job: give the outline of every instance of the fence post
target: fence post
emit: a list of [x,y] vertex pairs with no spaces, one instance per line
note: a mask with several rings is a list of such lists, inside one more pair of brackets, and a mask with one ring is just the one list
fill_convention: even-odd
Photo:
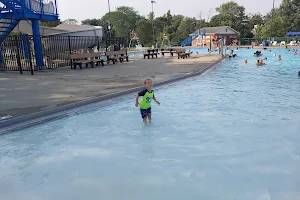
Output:
[[211,54],[211,50],[212,46],[211,43],[211,39],[210,39],[209,52],[209,54]]
[[[31,50],[29,42],[29,37],[27,34],[25,39],[27,42],[26,41],[27,47],[27,49],[28,53],[27,51],[29,61],[30,63],[31,75],[34,75],[33,68],[32,58],[31,54]],[[24,50],[25,52],[25,47]]]
[[[2,52],[2,44],[0,44],[0,67],[1,69],[4,65],[5,64]],[[3,43],[4,43],[4,42],[3,41]]]
[[33,37],[34,45],[35,55],[37,68],[40,69],[44,69],[43,51],[43,48],[41,40],[41,36],[40,32],[39,21],[37,19],[33,19],[31,20],[32,24]]
[[[70,35],[68,35],[68,39],[69,51],[70,57],[72,53],[71,44],[71,40]],[[70,59],[71,61],[71,68],[72,70],[73,63],[72,59]]]
[[98,53],[100,50],[100,43],[99,36],[97,36],[97,47]]
[[105,40],[106,42],[106,52],[108,48],[107,39]]
[[21,63],[19,49],[19,45],[17,36],[14,36],[16,48],[17,61],[18,67],[20,71],[20,74],[23,74]]
[[29,47],[28,42],[28,37],[27,39],[26,34],[24,34],[20,33],[20,36],[22,39],[24,54],[25,59],[29,59],[29,57],[28,52],[29,54],[28,47]]

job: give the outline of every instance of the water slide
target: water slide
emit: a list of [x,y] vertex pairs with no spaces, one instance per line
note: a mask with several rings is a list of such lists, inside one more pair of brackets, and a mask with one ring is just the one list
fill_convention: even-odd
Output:
[[[67,37],[70,36],[71,44],[72,49],[84,49],[91,48],[98,45],[98,41],[97,36],[101,40],[103,36],[103,32],[102,27],[98,26],[76,25],[65,24],[61,24],[56,27],[46,27],[40,26],[40,32],[41,36],[48,36],[47,39],[42,40],[44,49],[43,50],[43,54],[47,56],[61,52],[65,52],[69,50],[69,43]],[[20,32],[24,34],[32,35],[32,25],[30,21],[23,20],[14,28],[13,32]],[[80,39],[71,36],[80,36],[90,37],[90,39]]]

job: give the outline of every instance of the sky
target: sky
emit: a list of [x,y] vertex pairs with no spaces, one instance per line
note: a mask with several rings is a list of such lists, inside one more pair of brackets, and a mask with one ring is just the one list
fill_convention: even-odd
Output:
[[[199,18],[199,13],[202,13],[202,18],[207,19],[211,10],[215,11],[215,8],[225,2],[227,2],[230,0],[191,0],[187,1],[187,4],[183,4],[183,1],[173,0],[154,0],[157,2],[153,6],[155,16],[161,16],[166,13],[170,9],[172,14],[181,14],[185,16]],[[108,12],[108,0],[57,0],[59,12],[61,20],[64,20],[70,18],[74,18],[80,22],[85,19],[92,18],[101,18],[104,14]],[[151,0],[110,0],[110,6],[112,12],[116,7],[123,6],[127,6],[135,8],[139,13],[140,15],[147,16],[152,9]],[[265,14],[270,11],[273,5],[273,0],[235,0],[239,5],[243,5],[246,9],[246,13],[258,13]],[[283,0],[275,0],[275,7],[279,7],[282,1]],[[217,14],[214,11],[213,14]],[[174,3],[179,2],[181,3]]]

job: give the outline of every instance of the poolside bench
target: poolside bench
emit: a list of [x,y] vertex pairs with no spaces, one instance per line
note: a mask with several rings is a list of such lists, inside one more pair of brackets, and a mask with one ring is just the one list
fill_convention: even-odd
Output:
[[148,52],[143,54],[144,56],[144,60],[147,56],[148,58],[149,60],[151,55],[152,59],[153,59],[155,55],[156,59],[158,54],[158,49],[151,49],[146,51]]
[[175,52],[176,54],[176,50],[172,48],[168,48],[166,49],[162,48],[161,51],[162,56],[164,56],[164,54],[169,53],[170,53],[170,54],[172,57]]
[[190,53],[186,53],[186,52],[185,48],[178,48],[177,47],[176,52],[178,55],[178,59],[182,58],[183,59],[190,57]]
[[90,64],[93,69],[95,63],[97,67],[100,63],[103,67],[104,66],[104,62],[100,57],[104,54],[100,52],[93,52],[91,53],[75,54],[71,54],[70,57],[72,62],[71,67],[71,69],[76,69],[76,66],[79,66],[81,70],[82,69],[82,65],[85,65],[87,68],[89,64]]
[[118,60],[118,58],[121,64],[125,59],[128,63],[129,61],[129,59],[126,51],[124,50],[120,50],[118,51],[106,51],[105,54],[107,58],[107,63],[108,65],[110,61],[112,61],[114,65]]

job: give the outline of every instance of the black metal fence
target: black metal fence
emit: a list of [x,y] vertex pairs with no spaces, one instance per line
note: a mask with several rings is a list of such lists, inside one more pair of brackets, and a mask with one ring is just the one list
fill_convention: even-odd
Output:
[[21,74],[22,72],[23,71],[31,71],[33,72],[35,64],[36,63],[33,63],[32,55],[32,51],[28,50],[31,48],[30,45],[30,40],[29,36],[23,35],[21,36],[13,36],[5,38],[0,38],[1,44],[0,51],[0,69],[3,70],[16,71],[20,71]]
[[11,36],[4,38],[0,38],[1,45],[0,48],[0,71],[20,71],[21,74],[24,71],[29,71],[33,74],[34,71],[46,69],[53,69],[63,67],[70,66],[71,63],[70,58],[70,54],[79,53],[83,53],[95,51],[99,51],[116,50],[123,49],[128,47],[129,40],[126,38],[113,38],[110,40],[104,40],[98,37],[65,36],[47,36],[41,37],[43,52],[43,56],[44,66],[40,68],[37,67],[35,58],[34,49],[33,37],[29,35],[19,35],[17,36]]

